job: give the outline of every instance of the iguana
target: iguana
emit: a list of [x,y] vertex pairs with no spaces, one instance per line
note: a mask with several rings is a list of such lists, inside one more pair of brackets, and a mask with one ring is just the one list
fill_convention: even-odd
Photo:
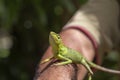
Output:
[[41,60],[41,64],[49,61],[54,58],[63,61],[55,64],[53,65],[64,65],[72,63],[78,64],[82,64],[88,71],[90,74],[88,80],[90,80],[93,78],[91,77],[93,74],[93,72],[90,67],[92,67],[99,70],[106,72],[117,74],[120,74],[120,71],[109,69],[102,67],[92,62],[87,60],[84,56],[75,50],[72,49],[64,45],[64,43],[63,43],[61,38],[59,34],[56,33],[51,31],[49,37],[49,42],[52,47],[52,51],[54,55],[53,56],[42,61]]

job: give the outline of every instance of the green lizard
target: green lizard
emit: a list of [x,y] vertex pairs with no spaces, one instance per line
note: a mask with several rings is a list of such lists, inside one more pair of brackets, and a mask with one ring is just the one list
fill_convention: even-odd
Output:
[[53,65],[63,65],[72,63],[81,64],[87,69],[90,74],[88,79],[91,80],[91,75],[92,77],[93,73],[90,67],[92,67],[99,70],[103,70],[102,71],[116,74],[120,74],[120,71],[109,69],[105,68],[93,63],[94,62],[89,61],[82,55],[78,52],[77,51],[67,47],[68,46],[63,45],[65,44],[63,43],[61,38],[59,34],[56,33],[51,31],[49,36],[49,40],[50,44],[52,47],[52,49],[54,56],[53,56],[42,61],[41,64],[49,61],[54,58],[61,60],[63,61],[55,64]]

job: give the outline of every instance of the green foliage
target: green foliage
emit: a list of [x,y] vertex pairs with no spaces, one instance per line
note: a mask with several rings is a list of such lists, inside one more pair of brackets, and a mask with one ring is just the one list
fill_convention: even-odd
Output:
[[[32,80],[35,73],[36,68],[39,61],[41,57],[46,49],[48,45],[48,35],[50,30],[54,31],[59,32],[64,24],[66,24],[66,23],[77,9],[78,8],[77,4],[83,4],[88,0],[53,0],[55,1],[47,0],[0,0],[0,80]],[[6,38],[5,39],[5,40],[2,39]]]
[[81,5],[85,4],[88,0],[79,0],[79,1]]
[[4,58],[8,57],[8,56],[10,52],[9,50],[4,49],[0,49],[0,58]]

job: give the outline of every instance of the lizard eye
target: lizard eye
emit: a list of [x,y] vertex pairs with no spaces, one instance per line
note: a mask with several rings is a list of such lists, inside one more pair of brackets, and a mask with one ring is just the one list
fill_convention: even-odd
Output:
[[58,36],[58,39],[60,39],[60,36]]

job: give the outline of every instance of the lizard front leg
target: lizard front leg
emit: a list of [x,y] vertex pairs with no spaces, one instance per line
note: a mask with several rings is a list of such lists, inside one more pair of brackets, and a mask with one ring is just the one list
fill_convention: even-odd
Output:
[[60,60],[64,60],[64,61],[54,64],[55,65],[63,65],[72,63],[72,60],[63,56],[59,54],[58,57]]
[[40,62],[40,64],[46,63],[47,62],[54,58],[54,56],[52,56]]

